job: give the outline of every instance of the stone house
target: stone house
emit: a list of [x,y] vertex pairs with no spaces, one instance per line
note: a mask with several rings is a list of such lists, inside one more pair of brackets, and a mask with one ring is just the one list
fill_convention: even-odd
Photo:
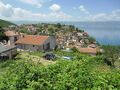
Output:
[[31,51],[43,51],[54,50],[56,46],[56,39],[55,38],[51,36],[47,36],[33,35],[25,35],[24,37],[16,41],[16,44],[19,49]]
[[15,43],[16,41],[24,36],[24,34],[14,31],[9,30],[3,33],[5,33],[5,34],[8,38],[8,44],[11,45],[15,45]]

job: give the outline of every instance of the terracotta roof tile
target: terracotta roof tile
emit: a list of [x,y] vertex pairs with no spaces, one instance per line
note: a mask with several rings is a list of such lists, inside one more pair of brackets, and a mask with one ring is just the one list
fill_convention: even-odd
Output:
[[16,44],[22,44],[35,45],[40,45],[44,43],[48,38],[50,36],[43,36],[31,35],[27,35],[25,36],[23,37],[25,38],[22,38],[17,41],[16,40]]
[[18,35],[18,32],[7,30],[9,31],[4,32],[6,36],[13,36]]
[[79,51],[82,53],[95,54],[99,51],[98,50],[97,48],[79,48]]

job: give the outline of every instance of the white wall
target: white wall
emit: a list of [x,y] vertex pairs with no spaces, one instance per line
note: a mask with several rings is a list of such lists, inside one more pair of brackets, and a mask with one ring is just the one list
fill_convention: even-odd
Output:
[[32,51],[43,51],[43,50],[42,46],[32,45],[21,45],[23,44],[19,45],[21,44],[17,45],[19,49],[22,49]]
[[10,36],[12,37],[9,37],[10,43],[10,45],[14,45],[14,36]]
[[33,45],[24,45],[20,44],[16,45],[18,46],[18,48],[26,50],[35,51],[45,51],[43,49],[43,45],[44,45],[44,48],[47,48],[47,44],[50,43],[50,48],[51,50],[55,49],[56,43],[56,39],[53,37],[49,37],[44,43],[44,44],[42,45],[34,45],[34,48]]
[[47,44],[50,43],[50,48],[51,50],[55,49],[56,45],[56,39],[55,38],[51,36],[52,37],[50,37],[45,41],[44,46],[46,47]]
[[19,36],[14,36],[10,36],[9,39],[10,45],[15,45],[15,40],[14,42],[15,38],[16,37],[17,37],[18,40],[19,38]]

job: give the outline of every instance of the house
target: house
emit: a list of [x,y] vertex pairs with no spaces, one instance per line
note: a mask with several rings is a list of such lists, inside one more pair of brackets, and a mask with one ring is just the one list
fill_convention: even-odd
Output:
[[88,48],[96,48],[98,46],[95,44],[92,44],[88,45]]
[[83,48],[82,47],[77,49],[82,53],[86,54],[95,55],[100,51],[99,48],[87,48],[89,47]]
[[83,32],[83,36],[89,37],[87,36],[89,36],[87,32]]
[[17,42],[16,40],[16,44],[19,49],[33,51],[46,51],[55,49],[56,45],[56,39],[54,37],[50,36],[46,36],[32,35],[26,35],[22,38],[20,38]]
[[7,46],[0,44],[0,60],[7,59],[12,59],[17,53],[17,48],[14,46]]
[[83,34],[83,33],[78,32],[77,35],[77,36],[81,36],[82,38]]
[[9,45],[15,45],[15,42],[22,37],[23,37],[23,34],[15,31],[7,30],[9,31],[6,31],[3,33],[7,36],[9,41],[8,42]]
[[26,27],[28,31],[32,32],[36,32],[37,28],[35,27],[33,26],[35,25],[27,25]]

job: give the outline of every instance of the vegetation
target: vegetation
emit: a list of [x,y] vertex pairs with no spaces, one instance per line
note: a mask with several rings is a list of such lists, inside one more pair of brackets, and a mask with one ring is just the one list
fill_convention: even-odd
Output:
[[[0,64],[0,68],[7,68],[0,78],[0,90],[119,90],[120,88],[120,69],[118,68],[112,68],[106,64],[105,65],[103,56],[97,56],[95,57],[87,55],[84,55],[78,52],[76,51],[78,50],[73,49],[74,52],[66,52],[58,50],[53,52],[54,53],[61,57],[54,61],[57,63],[45,65],[42,63],[38,63],[36,64],[32,61],[30,61],[36,59],[32,57],[28,59],[27,55],[26,58],[20,58],[16,60],[18,61],[9,61],[3,62]],[[73,57],[73,60],[64,60],[61,58],[62,55],[69,56]],[[35,54],[29,53],[30,54],[34,56],[34,55],[38,57],[42,58],[42,53],[36,52]],[[22,55],[18,57],[22,57],[26,54],[24,53],[23,55]]]
[[4,33],[4,29],[0,26],[0,41],[3,40],[7,40],[7,38]]
[[28,34],[29,35],[33,34],[33,33],[29,31],[25,28],[23,28],[19,30],[19,32]]
[[88,37],[88,39],[90,43],[94,43],[96,41],[95,38],[91,37]]
[[[41,57],[45,54],[41,52],[19,52],[19,55],[16,56],[14,60],[1,61],[0,64],[0,90],[120,90],[120,47],[112,46],[103,46],[102,48],[104,49],[104,53],[95,57],[87,55],[82,54],[79,52],[74,48],[73,47],[72,52],[67,52],[59,50],[53,51],[53,52],[57,57],[58,58],[54,61],[48,61]],[[81,31],[77,28],[71,25],[62,25],[59,23],[57,24],[41,24],[36,27],[39,27],[38,32],[40,32],[36,34],[43,34],[45,30],[50,32],[47,34],[53,35],[54,32],[61,30],[61,33],[71,32],[72,34],[72,31],[77,30],[83,33],[82,29]],[[0,39],[3,39],[4,35],[4,30],[1,26],[0,29]],[[72,59],[70,60],[66,60],[61,57],[65,56],[72,57]],[[94,38],[90,37],[88,38],[90,42],[95,42]],[[24,29],[19,30],[24,33],[29,33]],[[86,39],[86,43],[88,42]]]
[[103,46],[104,51],[103,55],[105,59],[104,59],[107,64],[113,67],[116,67],[115,62],[118,62],[119,64],[118,60],[119,62],[120,54],[120,46],[114,46],[106,45],[108,46]]
[[2,20],[0,18],[0,27],[6,27],[10,25],[16,25],[8,21]]

